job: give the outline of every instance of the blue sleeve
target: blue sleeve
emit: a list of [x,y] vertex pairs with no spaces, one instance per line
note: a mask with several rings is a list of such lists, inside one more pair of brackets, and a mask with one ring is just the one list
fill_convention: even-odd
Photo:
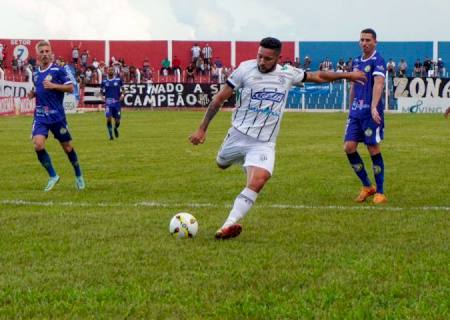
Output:
[[376,58],[375,63],[373,74],[372,72],[373,76],[381,76],[385,77],[386,71],[386,64],[384,60],[381,56],[377,56],[377,60]]
[[72,83],[72,81],[68,75],[65,69],[61,67],[58,71],[58,79],[59,83],[63,84],[67,84]]

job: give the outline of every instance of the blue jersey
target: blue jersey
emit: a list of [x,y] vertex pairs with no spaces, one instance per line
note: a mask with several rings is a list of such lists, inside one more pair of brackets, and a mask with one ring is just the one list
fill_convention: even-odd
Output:
[[111,107],[120,107],[121,86],[122,88],[123,84],[123,83],[121,79],[117,77],[110,79],[106,78],[106,79],[102,81],[101,88],[102,92],[105,97],[105,102],[106,106]]
[[[371,115],[370,107],[371,108],[374,83],[374,78],[377,76],[381,76],[385,78],[386,70],[386,65],[384,59],[376,50],[372,56],[365,60],[361,56],[355,59],[353,63],[353,70],[356,71],[358,70],[364,72],[367,78],[367,82],[363,85],[355,82],[353,85],[354,94],[354,98],[350,108],[350,116],[357,118],[364,118],[372,116]],[[382,95],[377,107],[380,116],[383,116],[384,104],[384,100]]]
[[36,104],[36,108],[34,113],[35,121],[46,124],[49,124],[61,121],[65,119],[65,114],[63,105],[64,93],[58,90],[53,90],[45,89],[43,83],[46,79],[53,83],[60,84],[71,84],[72,82],[68,76],[64,68],[60,67],[55,64],[51,64],[47,69],[43,70],[39,69],[33,73],[33,80],[35,88]]

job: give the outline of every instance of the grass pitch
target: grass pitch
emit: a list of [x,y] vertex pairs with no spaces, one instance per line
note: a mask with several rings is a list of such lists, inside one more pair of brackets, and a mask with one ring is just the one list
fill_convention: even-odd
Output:
[[[386,140],[381,144],[386,168],[386,190],[388,205],[376,207],[370,203],[359,205],[352,202],[360,186],[341,148],[346,114],[286,113],[277,144],[277,157],[274,175],[243,222],[244,230],[238,238],[228,241],[215,241],[212,236],[227,216],[232,203],[246,182],[240,167],[233,167],[221,172],[214,164],[215,156],[230,122],[230,113],[219,113],[211,125],[205,145],[195,147],[188,144],[188,136],[199,124],[203,114],[192,112],[124,112],[120,139],[108,141],[103,115],[98,113],[67,116],[88,189],[76,192],[72,169],[62,150],[52,137],[46,147],[62,180],[50,193],[42,192],[48,177],[37,161],[30,140],[31,117],[0,117],[0,318],[197,319],[448,319],[450,306],[449,254],[450,174],[450,123],[440,115],[387,115]],[[169,219],[179,211],[191,212],[199,221],[199,233],[195,239],[176,241],[168,235]],[[362,145],[359,150],[372,177],[370,160]]]

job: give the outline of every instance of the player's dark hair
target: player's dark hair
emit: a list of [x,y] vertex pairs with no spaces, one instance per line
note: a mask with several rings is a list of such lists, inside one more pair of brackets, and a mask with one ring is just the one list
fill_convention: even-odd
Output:
[[281,41],[275,38],[271,37],[266,37],[261,40],[259,45],[264,48],[276,50],[275,51],[278,55],[281,51],[282,45]]
[[364,29],[360,32],[363,33],[367,33],[372,35],[375,40],[377,39],[377,35],[375,31],[374,30],[370,28],[365,28],[367,29]]

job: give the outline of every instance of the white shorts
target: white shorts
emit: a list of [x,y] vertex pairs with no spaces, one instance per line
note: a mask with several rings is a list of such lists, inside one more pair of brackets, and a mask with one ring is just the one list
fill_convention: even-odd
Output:
[[256,139],[242,133],[233,127],[230,128],[218,153],[216,160],[220,166],[228,166],[235,163],[242,164],[244,168],[249,166],[253,166],[265,169],[267,171],[272,175],[275,161],[275,143],[271,142],[262,142]]

